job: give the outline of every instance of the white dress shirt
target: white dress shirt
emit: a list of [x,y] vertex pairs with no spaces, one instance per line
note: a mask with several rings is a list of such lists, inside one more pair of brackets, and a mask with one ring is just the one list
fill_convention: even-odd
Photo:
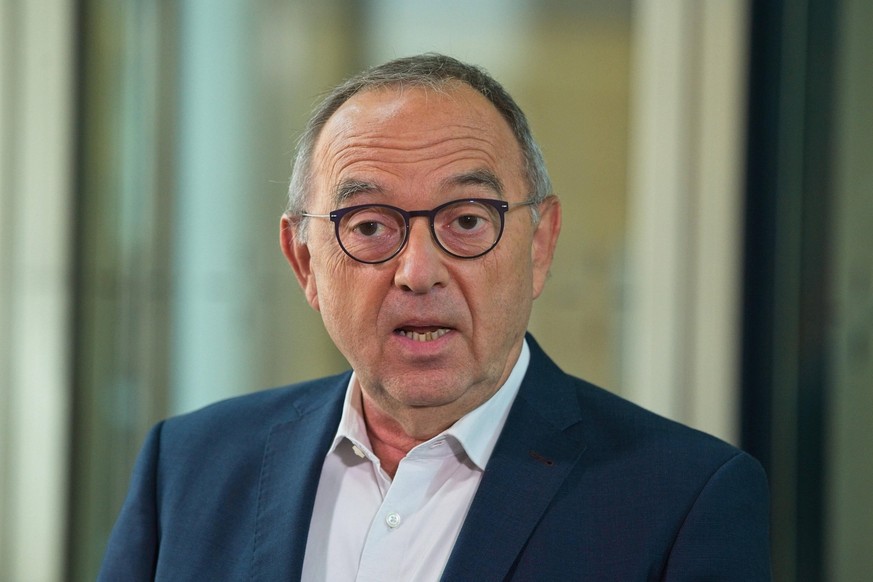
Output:
[[412,449],[400,462],[393,480],[383,470],[379,459],[372,452],[363,417],[360,388],[353,374],[348,386],[341,419],[333,444],[324,461],[316,496],[305,553],[302,580],[306,582],[336,582],[437,581],[441,576],[472,500],[528,366],[530,353],[525,341],[520,356],[506,382],[490,399],[460,419],[449,429]]

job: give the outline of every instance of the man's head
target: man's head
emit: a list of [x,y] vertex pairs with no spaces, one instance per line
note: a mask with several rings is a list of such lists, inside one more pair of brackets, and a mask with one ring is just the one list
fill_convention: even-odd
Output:
[[[506,379],[519,354],[532,303],[543,287],[560,227],[560,206],[548,190],[549,180],[523,114],[501,86],[480,70],[443,56],[428,55],[395,61],[359,75],[333,92],[315,114],[301,142],[292,182],[289,209],[283,218],[281,244],[311,306],[320,311],[329,334],[355,370],[366,399],[401,424],[410,436],[431,437],[489,398]],[[391,205],[407,211],[430,210],[455,200],[486,199],[509,203],[511,209],[503,213],[503,232],[498,244],[484,255],[466,260],[446,252],[446,242],[456,236],[468,237],[491,220],[473,210],[439,221],[430,230],[427,216],[409,217],[409,232],[397,233],[404,224],[385,220],[381,210],[363,215],[363,222],[343,223],[343,238],[409,237],[398,255],[374,265],[356,260],[338,243],[335,224],[324,218],[302,217],[365,204]],[[534,214],[523,210],[531,200]]]

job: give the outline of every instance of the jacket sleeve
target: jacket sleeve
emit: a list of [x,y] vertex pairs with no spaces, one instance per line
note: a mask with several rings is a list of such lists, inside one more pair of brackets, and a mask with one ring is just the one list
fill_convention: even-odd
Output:
[[705,484],[680,528],[668,559],[664,580],[672,582],[699,580],[722,581],[771,581],[769,526],[769,494],[765,473],[758,462],[745,453],[739,453],[720,467]]
[[110,537],[98,578],[99,582],[129,581],[153,581],[159,540],[158,515],[156,492],[157,488],[157,471],[161,430],[164,423],[159,423],[149,433],[135,464],[128,493]]

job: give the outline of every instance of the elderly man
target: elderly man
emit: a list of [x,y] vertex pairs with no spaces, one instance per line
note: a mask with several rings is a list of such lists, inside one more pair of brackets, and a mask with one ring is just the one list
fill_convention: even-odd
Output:
[[229,400],[158,425],[149,436],[135,470],[130,493],[112,535],[101,576],[107,580],[513,580],[764,580],[769,578],[767,485],[761,467],[749,456],[720,441],[647,412],[581,380],[565,375],[525,332],[533,302],[545,285],[561,223],[561,211],[523,113],[500,85],[481,70],[438,54],[396,60],[358,75],[337,88],[316,111],[299,145],[287,211],[281,222],[281,246],[311,306],[321,314],[328,333],[353,367],[350,373]]

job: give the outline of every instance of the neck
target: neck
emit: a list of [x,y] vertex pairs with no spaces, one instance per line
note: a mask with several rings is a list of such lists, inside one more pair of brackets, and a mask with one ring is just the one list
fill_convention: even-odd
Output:
[[366,394],[362,394],[363,414],[368,435],[374,453],[380,460],[382,468],[387,474],[393,478],[400,462],[411,449],[439,433],[442,429],[433,432],[429,431],[422,433],[416,432],[412,434],[407,431],[402,424],[380,408]]
[[[360,388],[362,411],[367,432],[373,452],[379,458],[383,470],[393,478],[400,462],[412,448],[432,438],[452,426],[457,420],[492,396],[506,380],[511,372],[512,366],[504,371],[498,382],[493,382],[486,391],[481,386],[475,390],[468,390],[464,397],[445,405],[414,407],[400,405],[378,390],[372,392],[364,388],[359,377],[357,386]],[[514,366],[518,356],[517,351],[512,361]]]

